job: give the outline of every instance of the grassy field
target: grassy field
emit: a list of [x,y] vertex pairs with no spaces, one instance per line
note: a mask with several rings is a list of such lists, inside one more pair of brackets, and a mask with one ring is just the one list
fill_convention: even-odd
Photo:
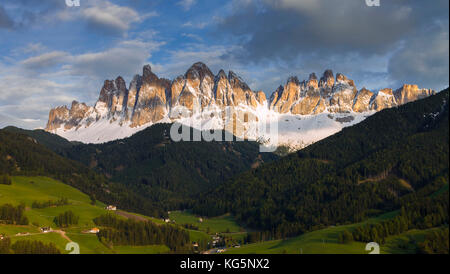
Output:
[[[89,197],[85,194],[76,189],[50,178],[44,177],[25,177],[19,176],[12,177],[13,185],[0,185],[0,205],[8,203],[14,205],[25,204],[26,207],[25,214],[28,218],[30,224],[26,226],[10,225],[0,225],[0,234],[10,237],[13,244],[18,240],[37,240],[47,243],[53,242],[59,248],[62,253],[69,253],[64,249],[70,238],[70,240],[79,244],[81,254],[115,254],[113,253],[126,254],[134,253],[143,254],[155,254],[169,252],[168,246],[144,246],[140,247],[122,246],[118,246],[110,249],[101,243],[95,234],[88,234],[83,232],[95,226],[92,219],[108,212],[105,208],[105,205],[97,201],[93,206]],[[59,233],[55,232],[42,234],[38,227],[48,226],[54,229],[59,229],[53,222],[54,217],[68,210],[72,210],[76,215],[80,217],[78,225],[64,229],[66,238]],[[37,201],[42,202],[50,200],[57,200],[66,197],[69,201],[69,205],[39,209],[32,208],[32,202]],[[152,218],[138,214],[125,212],[129,216],[136,216],[138,220],[149,220],[156,223],[165,223],[161,220]],[[197,237],[204,237],[201,233],[196,231]],[[23,235],[16,235],[19,233]]]
[[209,234],[221,233],[230,232],[242,232],[243,228],[238,225],[231,215],[227,215],[229,214],[218,217],[208,218],[203,217],[203,222],[198,221],[200,217],[195,215],[188,211],[172,211],[169,215],[170,219],[175,221],[177,225],[178,224],[182,225],[186,224],[190,224],[194,225],[198,227],[200,231],[209,232]]
[[[364,222],[355,224],[331,227],[324,229],[306,233],[300,236],[284,240],[276,240],[244,245],[239,248],[234,248],[227,250],[226,254],[280,254],[284,253],[295,254],[367,254],[365,247],[366,243],[357,242],[353,242],[346,244],[342,244],[338,242],[338,235],[345,230],[351,230],[358,226],[370,223],[376,223],[393,217],[399,212],[390,212],[392,213],[385,214],[376,218],[372,218]],[[381,248],[381,253],[390,253],[389,250],[383,250],[383,245]]]
[[70,241],[68,241],[59,234],[55,232],[50,232],[52,233],[38,234],[32,234],[24,236],[13,236],[9,238],[11,238],[11,242],[12,244],[19,240],[27,240],[36,241],[34,240],[40,241],[44,243],[54,243],[62,253],[69,253],[65,251],[65,248],[66,244]]
[[[55,216],[66,211],[71,210],[75,212],[79,215],[79,226],[88,227],[94,226],[92,219],[105,213],[104,204],[97,202],[96,205],[91,205],[89,197],[78,190],[50,178],[44,177],[13,177],[13,185],[0,185],[0,204],[4,204],[9,203],[14,205],[18,205],[22,203],[26,205],[26,214],[31,224],[34,223],[40,226],[50,226],[54,227],[53,220]],[[67,198],[70,204],[65,206],[51,207],[40,209],[35,209],[31,208],[32,202],[37,201],[42,202],[50,200],[57,200],[63,198]]]

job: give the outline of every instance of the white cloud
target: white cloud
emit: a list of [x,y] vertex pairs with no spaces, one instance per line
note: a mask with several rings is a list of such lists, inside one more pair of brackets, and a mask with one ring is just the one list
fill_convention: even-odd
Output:
[[149,13],[141,15],[133,9],[128,7],[113,4],[108,1],[104,1],[94,6],[89,7],[82,10],[82,17],[87,20],[88,24],[96,28],[99,28],[107,31],[123,33],[129,30],[132,23],[141,22],[146,19],[152,16],[156,16],[156,13]]
[[196,3],[198,1],[194,0],[182,0],[177,3],[177,4],[183,7],[183,9],[187,11],[191,9]]
[[81,76],[90,75],[98,79],[110,79],[120,75],[124,77],[130,77],[135,73],[140,72],[141,69],[146,60],[151,57],[151,52],[158,50],[163,43],[161,42],[150,42],[137,39],[120,42],[117,46],[101,52],[86,53],[77,56],[73,56],[71,64],[65,67],[66,70],[69,70],[72,75],[77,75]]
[[21,65],[28,69],[43,69],[55,66],[56,65],[61,64],[69,55],[68,53],[61,51],[55,51],[47,53],[44,54],[26,59],[21,62]]
[[189,21],[185,23],[181,26],[191,28],[202,29],[206,27],[209,23],[206,22],[194,23],[190,21]]

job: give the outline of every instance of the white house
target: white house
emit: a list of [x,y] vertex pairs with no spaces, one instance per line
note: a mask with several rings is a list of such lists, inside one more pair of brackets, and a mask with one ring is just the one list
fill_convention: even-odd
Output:
[[117,210],[116,206],[110,205],[109,204],[106,208],[106,210],[115,211]]

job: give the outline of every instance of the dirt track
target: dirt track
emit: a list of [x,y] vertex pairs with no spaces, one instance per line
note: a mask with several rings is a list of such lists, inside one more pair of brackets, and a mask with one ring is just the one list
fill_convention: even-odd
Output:
[[141,216],[136,215],[126,212],[119,210],[118,210],[114,212],[116,213],[116,214],[126,218],[129,219],[133,219],[139,221],[147,221],[147,219]]

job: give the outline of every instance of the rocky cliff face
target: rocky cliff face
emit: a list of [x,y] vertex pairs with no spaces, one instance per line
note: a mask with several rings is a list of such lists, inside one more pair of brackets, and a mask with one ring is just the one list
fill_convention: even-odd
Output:
[[[45,130],[58,133],[65,131],[81,131],[98,123],[103,123],[107,122],[125,128],[138,128],[162,121],[171,122],[181,118],[183,110],[185,115],[195,116],[212,109],[222,112],[229,109],[237,110],[238,114],[233,117],[232,125],[247,128],[250,119],[258,120],[258,116],[262,109],[276,115],[310,116],[325,113],[333,114],[370,113],[403,104],[432,95],[434,91],[427,89],[419,89],[417,85],[406,85],[394,91],[390,89],[384,89],[377,91],[371,91],[364,88],[358,91],[353,80],[340,73],[335,76],[331,70],[326,70],[319,79],[314,73],[310,74],[307,80],[300,81],[297,77],[290,77],[284,86],[280,86],[268,99],[263,91],[254,92],[237,74],[231,71],[227,74],[222,69],[215,76],[205,64],[199,62],[191,66],[184,75],[179,76],[172,81],[159,77],[154,73],[149,65],[144,66],[142,75],[135,75],[127,88],[124,78],[119,76],[114,80],[106,80],[100,92],[99,98],[94,107],[90,107],[83,103],[73,102],[70,109],[65,106],[55,108],[50,111],[48,124]],[[227,128],[227,124],[219,123],[221,127]]]

